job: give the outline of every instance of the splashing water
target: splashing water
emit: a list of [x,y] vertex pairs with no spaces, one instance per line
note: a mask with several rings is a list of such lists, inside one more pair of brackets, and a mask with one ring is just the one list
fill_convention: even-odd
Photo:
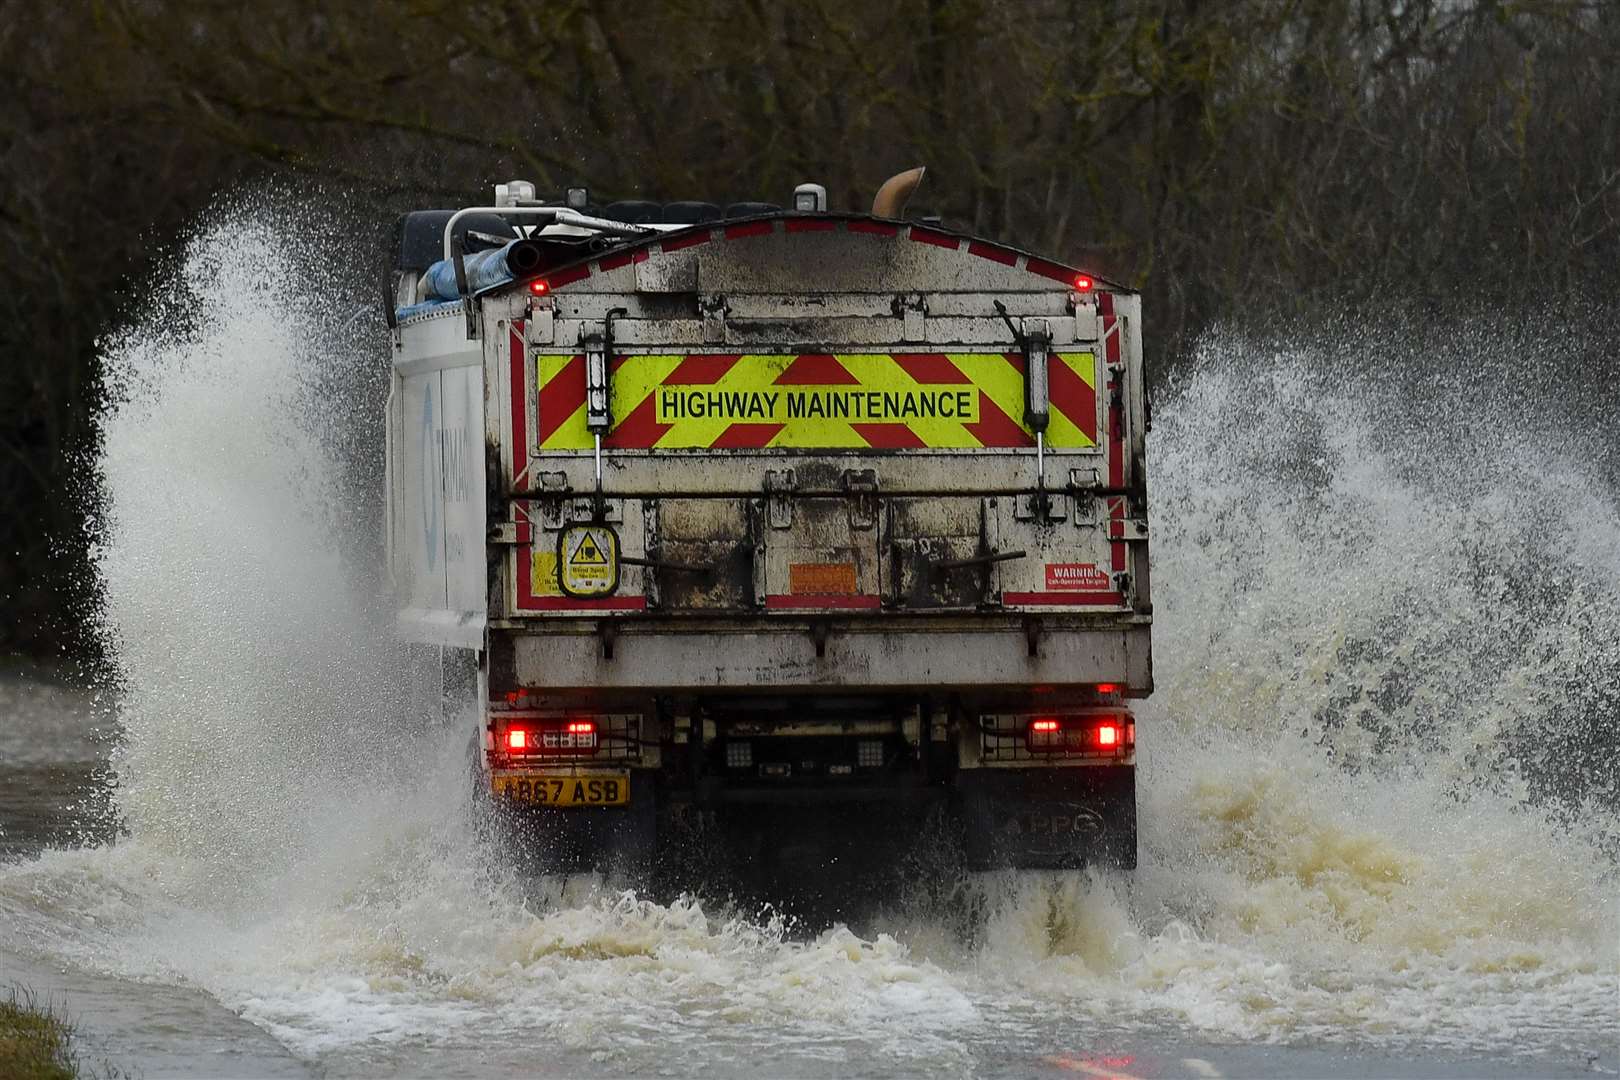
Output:
[[107,510],[98,558],[122,687],[117,803],[129,836],[111,848],[54,852],[0,869],[0,946],[129,977],[197,984],[301,1054],[343,1071],[433,1070],[457,1060],[564,1071],[833,1072],[963,1072],[1116,1032],[1179,1030],[1201,1039],[1573,1053],[1613,1046],[1620,967],[1619,784],[1620,522],[1599,449],[1524,386],[1547,386],[1546,372],[1517,372],[1510,329],[1458,330],[1444,356],[1422,356],[1398,334],[1320,327],[1311,344],[1214,335],[1158,402],[1152,452],[1158,693],[1140,708],[1142,861],[1137,875],[1006,875],[973,882],[985,921],[965,940],[919,903],[884,916],[864,937],[840,926],[810,938],[773,919],[687,899],[665,906],[588,884],[542,903],[526,897],[478,837],[462,729],[438,723],[437,676],[391,643],[363,540],[376,522],[375,400],[382,354],[309,280],[278,215],[246,211],[195,238],[170,299],[105,349],[112,394],[100,471]]

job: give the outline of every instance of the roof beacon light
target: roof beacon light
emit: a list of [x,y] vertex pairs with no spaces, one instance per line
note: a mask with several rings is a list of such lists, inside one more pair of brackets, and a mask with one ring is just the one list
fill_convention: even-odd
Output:
[[535,295],[546,295],[549,291],[549,285],[544,279],[538,279],[531,282],[529,287],[531,292]]
[[827,208],[827,194],[826,189],[823,185],[812,183],[803,183],[796,187],[794,193],[794,210],[801,212],[825,212]]
[[495,202],[498,207],[517,207],[526,202],[532,203],[535,198],[535,187],[532,182],[521,180],[512,180],[502,184],[495,185]]
[[1076,275],[1073,280],[1073,286],[1076,291],[1081,292],[1086,292],[1092,290],[1094,283],[1092,278],[1086,275]]

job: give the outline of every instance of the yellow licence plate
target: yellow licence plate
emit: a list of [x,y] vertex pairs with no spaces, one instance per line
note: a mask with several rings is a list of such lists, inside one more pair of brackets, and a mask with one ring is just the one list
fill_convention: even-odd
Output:
[[625,772],[576,776],[500,775],[494,777],[495,794],[521,803],[557,807],[627,806],[629,795],[629,773]]

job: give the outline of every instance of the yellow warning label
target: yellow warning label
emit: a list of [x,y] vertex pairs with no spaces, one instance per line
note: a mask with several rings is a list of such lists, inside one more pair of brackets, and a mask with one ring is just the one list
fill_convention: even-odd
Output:
[[589,532],[586,532],[575,549],[570,559],[570,566],[577,569],[584,567],[593,566],[607,567],[608,560]]
[[531,593],[538,596],[562,596],[557,570],[559,557],[555,551],[535,546],[532,553],[531,566]]
[[567,595],[577,597],[603,596],[612,593],[618,586],[618,549],[616,533],[607,525],[571,526],[560,533],[559,540],[561,589]]
[[676,386],[656,390],[656,419],[660,425],[674,425],[686,421],[771,422],[785,424],[793,421],[825,420],[885,423],[940,419],[977,424],[980,415],[978,391],[957,386],[924,386],[897,391],[869,390],[862,387],[790,387],[746,391]]
[[[914,449],[1033,448],[1036,438],[1024,424],[1025,362],[1020,353],[868,354],[639,354],[614,357],[610,381],[612,428],[603,441],[605,449]],[[1098,448],[1101,413],[1098,390],[1101,374],[1095,352],[1053,353],[1048,370],[1051,409],[1045,444],[1050,450]],[[540,450],[586,450],[595,444],[585,422],[585,367],[582,355],[536,355],[538,445]]]

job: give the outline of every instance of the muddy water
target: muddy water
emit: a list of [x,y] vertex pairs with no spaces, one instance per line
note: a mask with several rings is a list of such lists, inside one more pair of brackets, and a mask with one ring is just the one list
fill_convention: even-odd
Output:
[[110,709],[98,706],[98,695],[82,688],[68,670],[0,659],[0,830],[0,862],[49,848],[104,842],[112,837],[108,759],[118,725]]
[[[711,896],[658,904],[597,881],[522,883],[488,842],[468,787],[463,728],[445,724],[419,664],[392,647],[365,541],[376,472],[345,387],[366,385],[376,356],[335,331],[347,315],[308,299],[276,221],[249,213],[199,237],[174,288],[175,303],[106,348],[119,403],[107,416],[101,473],[110,507],[99,561],[118,672],[112,746],[97,737],[96,710],[33,681],[12,679],[11,699],[52,703],[5,717],[5,786],[9,858],[0,868],[0,960],[130,1005],[107,1028],[153,1076],[193,1067],[146,1058],[150,1023],[280,1050],[220,1068],[248,1075],[292,1063],[331,1075],[1471,1075],[1561,1075],[1620,1067],[1620,788],[1614,773],[1620,634],[1620,523],[1612,488],[1589,468],[1599,451],[1536,410],[1543,372],[1519,373],[1511,326],[1457,336],[1452,346],[1481,378],[1451,379],[1460,358],[1400,355],[1401,342],[1210,340],[1202,363],[1160,397],[1154,436],[1158,694],[1140,710],[1142,867],[1129,878],[1083,873],[918,882],[855,926],[811,927]],[[35,766],[88,776],[107,751],[119,841],[73,847],[85,810],[72,782],[21,780]],[[1366,356],[1434,372],[1420,407],[1386,392]],[[146,1016],[143,987],[197,1011]],[[1536,471],[1525,473],[1521,447],[1537,439]]]

